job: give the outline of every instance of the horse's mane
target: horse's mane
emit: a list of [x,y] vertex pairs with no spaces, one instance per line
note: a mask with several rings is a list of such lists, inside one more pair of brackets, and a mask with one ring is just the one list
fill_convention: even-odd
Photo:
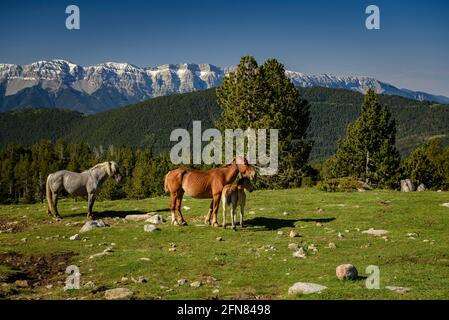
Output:
[[109,162],[106,161],[106,162],[99,163],[89,169],[90,170],[95,169],[99,169],[97,168],[103,169],[104,167],[109,165]]

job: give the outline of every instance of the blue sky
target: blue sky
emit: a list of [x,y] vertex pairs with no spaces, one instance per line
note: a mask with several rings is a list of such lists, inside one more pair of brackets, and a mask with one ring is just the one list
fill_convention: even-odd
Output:
[[[90,65],[107,61],[127,62],[143,67],[171,63],[210,63],[221,66],[237,65],[241,55],[252,54],[260,62],[273,56],[286,65],[287,69],[309,73],[331,73],[339,75],[361,75],[372,76],[400,87],[449,96],[449,0],[408,1],[357,1],[353,0],[329,1],[276,0],[176,1],[167,0],[151,1],[63,1],[21,1],[1,0],[0,5],[0,63],[26,64],[37,60],[61,58],[83,65]],[[368,31],[365,27],[365,8],[371,4],[379,5],[381,13],[381,30]],[[81,30],[70,30],[65,29],[65,7],[71,4],[78,5],[81,12]]]

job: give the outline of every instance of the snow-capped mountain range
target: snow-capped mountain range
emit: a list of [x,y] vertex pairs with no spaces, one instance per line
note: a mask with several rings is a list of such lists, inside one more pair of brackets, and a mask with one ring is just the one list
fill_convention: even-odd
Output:
[[[142,68],[126,63],[119,63],[111,62],[85,67],[63,60],[37,61],[28,65],[0,64],[0,111],[31,107],[52,107],[65,108],[87,113],[97,112],[155,97],[178,93],[182,93],[207,89],[221,84],[223,77],[232,69],[219,67],[209,64],[168,64],[155,67]],[[303,87],[321,86],[326,87],[348,89],[364,93],[368,88],[372,88],[378,93],[397,95],[418,100],[427,100],[442,103],[449,103],[449,98],[405,89],[399,89],[394,86],[369,77],[340,77],[326,74],[318,75],[308,75],[293,71],[286,71],[287,75],[296,86]]]

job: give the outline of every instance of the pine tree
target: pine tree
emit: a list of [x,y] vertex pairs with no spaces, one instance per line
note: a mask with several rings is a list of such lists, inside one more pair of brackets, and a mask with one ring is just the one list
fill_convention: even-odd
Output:
[[279,129],[279,176],[270,179],[270,186],[277,187],[299,186],[301,180],[302,170],[308,159],[312,146],[311,142],[306,142],[306,132],[310,123],[309,108],[308,102],[300,97],[299,91],[285,74],[285,67],[275,59],[269,59],[260,67],[252,56],[242,57],[236,70],[232,72],[224,79],[223,83],[217,90],[217,102],[223,109],[221,116],[216,122],[216,126],[222,130],[227,129]]
[[352,176],[382,187],[393,187],[397,186],[400,176],[399,168],[400,166],[400,160],[399,153],[395,145],[396,123],[394,119],[391,119],[391,115],[387,107],[380,105],[374,91],[370,89],[367,93],[361,109],[361,114],[354,124],[348,126],[346,137],[342,139],[338,142],[336,155],[327,162],[331,173],[335,177],[343,177]]

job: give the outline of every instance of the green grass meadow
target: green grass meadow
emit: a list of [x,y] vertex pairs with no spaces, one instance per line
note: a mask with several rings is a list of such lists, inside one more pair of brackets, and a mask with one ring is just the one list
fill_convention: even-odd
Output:
[[[62,198],[57,205],[64,219],[60,222],[53,221],[47,216],[45,204],[0,206],[0,220],[4,223],[17,221],[26,223],[21,231],[0,233],[0,254],[15,252],[25,255],[43,256],[55,253],[75,252],[69,263],[79,267],[81,274],[81,289],[63,291],[66,274],[62,272],[50,276],[46,284],[20,288],[11,280],[19,270],[15,270],[0,260],[0,299],[103,299],[105,290],[120,287],[128,288],[134,292],[132,299],[449,299],[449,208],[440,205],[449,202],[449,193],[426,192],[404,193],[389,191],[379,191],[344,193],[327,193],[312,189],[264,190],[248,194],[244,228],[226,229],[202,225],[210,201],[184,198],[183,205],[191,208],[182,212],[189,225],[181,227],[165,222],[153,233],[144,232],[145,222],[130,222],[122,218],[128,214],[157,211],[167,219],[168,196],[141,200],[98,201],[93,209],[110,226],[80,234],[82,241],[72,241],[67,238],[77,233],[86,220],[87,201]],[[322,293],[299,296],[289,296],[286,291],[296,282],[310,282],[328,286]],[[335,275],[335,267],[349,262],[357,267],[361,279],[354,281],[339,281]],[[365,285],[365,268],[370,265],[380,266],[380,289],[367,289]],[[307,257],[302,259],[293,256],[287,244],[295,242],[304,247]],[[387,238],[361,233],[368,228],[388,230]],[[386,290],[386,286],[408,287],[412,291],[402,294]],[[101,252],[108,247],[113,247],[113,253],[90,260],[91,255]],[[311,243],[319,249],[315,254],[306,250]],[[192,281],[202,281],[202,286],[196,289],[190,286]],[[294,238],[289,237],[290,230],[295,230],[302,236]],[[146,277],[147,283],[133,282],[140,277]],[[177,281],[184,278],[189,281],[178,287]],[[331,242],[336,243],[336,249],[325,248]],[[174,243],[177,251],[169,251]],[[407,233],[416,233],[413,240]],[[221,223],[221,206],[218,217]],[[121,282],[123,276],[130,280]]]

